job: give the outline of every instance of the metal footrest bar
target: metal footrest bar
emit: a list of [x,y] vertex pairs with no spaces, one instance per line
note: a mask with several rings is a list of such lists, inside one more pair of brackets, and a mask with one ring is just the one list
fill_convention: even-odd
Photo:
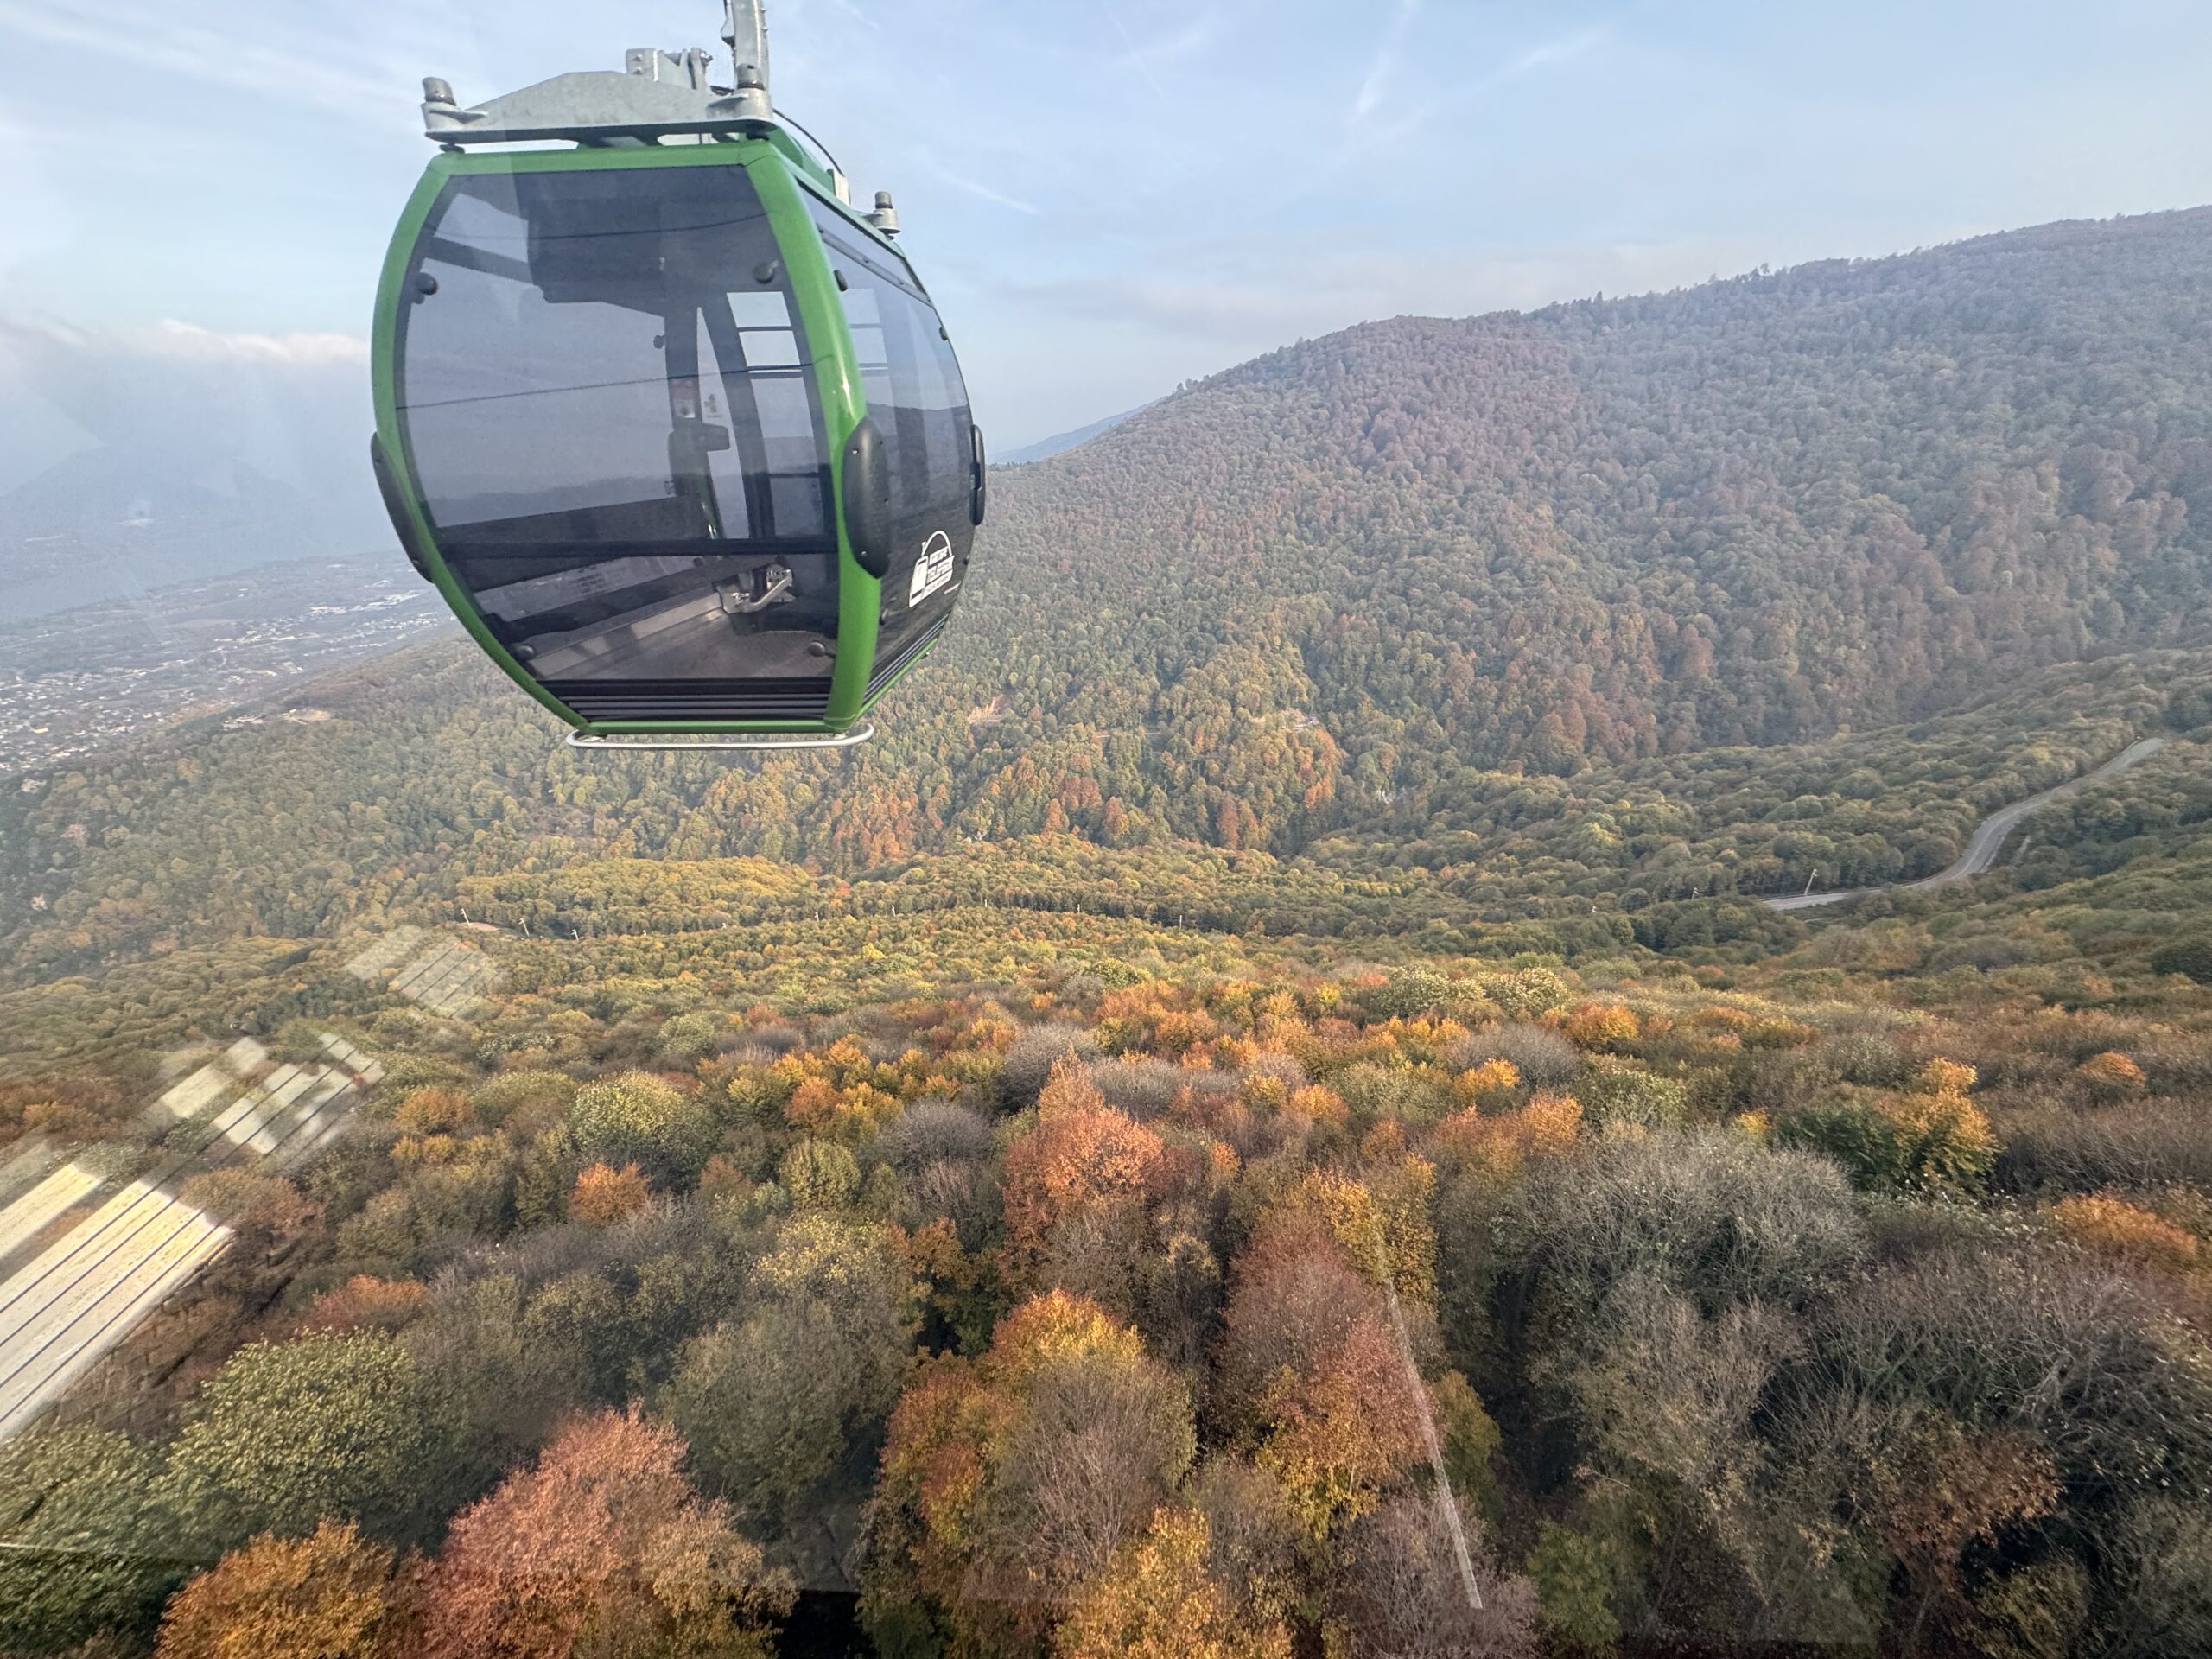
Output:
[[876,734],[873,724],[865,723],[847,732],[823,735],[763,736],[645,737],[631,738],[572,731],[567,740],[569,747],[578,750],[626,753],[754,752],[836,750],[853,748],[871,740]]

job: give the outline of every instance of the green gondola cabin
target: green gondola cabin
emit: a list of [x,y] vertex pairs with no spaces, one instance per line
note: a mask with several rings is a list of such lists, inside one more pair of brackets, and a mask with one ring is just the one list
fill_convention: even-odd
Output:
[[887,197],[868,215],[847,204],[842,176],[799,146],[766,102],[765,38],[755,8],[732,6],[736,87],[708,86],[703,53],[631,52],[627,74],[572,74],[465,111],[438,81],[426,82],[425,127],[442,144],[398,223],[380,283],[373,344],[377,478],[404,547],[497,664],[591,743],[682,736],[841,746],[867,734],[861,718],[938,638],[960,595],[985,504],[984,455],[953,347],[923,285],[898,246]]

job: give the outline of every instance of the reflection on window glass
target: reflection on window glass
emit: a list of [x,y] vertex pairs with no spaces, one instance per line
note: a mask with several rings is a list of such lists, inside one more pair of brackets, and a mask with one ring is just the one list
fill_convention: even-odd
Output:
[[446,558],[497,635],[532,673],[550,683],[826,678],[834,657],[838,570],[813,369],[772,229],[742,167],[690,167],[469,176],[454,181],[426,228],[410,280],[398,397],[411,459]]

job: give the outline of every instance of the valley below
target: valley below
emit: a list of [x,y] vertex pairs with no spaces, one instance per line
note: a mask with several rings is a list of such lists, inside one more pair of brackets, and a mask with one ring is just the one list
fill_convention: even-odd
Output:
[[250,572],[134,591],[125,597],[0,626],[0,772],[34,772],[122,742],[179,719],[234,709],[346,664],[415,641],[453,624],[434,594],[393,556],[264,565]]

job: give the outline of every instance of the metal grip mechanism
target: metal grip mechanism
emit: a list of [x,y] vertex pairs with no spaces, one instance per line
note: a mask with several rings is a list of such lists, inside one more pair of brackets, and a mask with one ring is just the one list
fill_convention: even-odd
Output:
[[667,138],[764,133],[776,124],[769,83],[769,55],[764,0],[725,0],[724,35],[732,60],[729,86],[709,85],[708,53],[695,48],[672,53],[645,47],[626,51],[622,73],[576,71],[468,107],[461,104],[449,83],[436,76],[425,79],[422,111],[426,137],[448,148],[563,138],[582,143],[656,142]]
[[772,109],[769,46],[763,0],[725,0],[725,19],[722,37],[730,52],[733,97],[743,100],[748,93],[757,92],[760,107],[756,118],[767,119]]

